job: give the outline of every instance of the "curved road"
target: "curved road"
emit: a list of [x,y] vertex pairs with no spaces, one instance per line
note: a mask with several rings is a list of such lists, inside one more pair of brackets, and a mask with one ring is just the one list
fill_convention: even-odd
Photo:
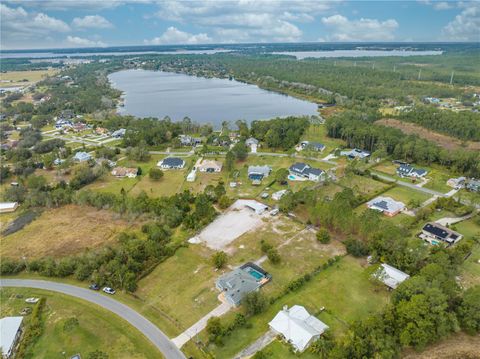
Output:
[[162,353],[168,359],[185,359],[184,354],[172,343],[168,337],[153,324],[144,317],[126,305],[106,296],[87,289],[71,285],[61,283],[39,280],[17,279],[0,279],[0,287],[23,287],[34,288],[53,291],[79,298],[98,305],[116,314],[128,322],[145,335]]

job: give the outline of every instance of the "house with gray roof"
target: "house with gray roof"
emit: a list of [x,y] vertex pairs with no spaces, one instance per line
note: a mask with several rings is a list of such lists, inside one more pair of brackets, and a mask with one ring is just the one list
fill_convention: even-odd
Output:
[[475,179],[473,178],[469,180],[466,185],[466,189],[473,192],[480,192],[480,179]]
[[425,224],[419,237],[423,239],[433,245],[437,245],[443,243],[449,246],[454,244],[463,238],[461,234],[446,227],[438,223],[433,222],[429,222]]
[[374,277],[382,282],[390,288],[393,289],[397,288],[403,281],[407,280],[411,276],[387,264],[383,263],[379,268],[373,275]]
[[320,169],[314,168],[307,164],[299,162],[297,162],[290,166],[289,170],[290,176],[295,176],[318,182],[319,181],[324,178],[326,172]]
[[273,169],[269,166],[266,165],[262,166],[249,166],[248,169],[248,178],[252,180],[256,180],[260,181],[264,178],[269,176],[272,170]]
[[408,164],[401,164],[397,169],[397,174],[401,177],[421,178],[425,176],[428,172],[425,170],[420,168],[416,168]]
[[271,280],[271,275],[266,272],[260,267],[250,262],[249,262],[232,271],[224,274],[217,279],[216,284],[217,289],[221,291],[224,298],[226,300],[233,305],[236,306],[240,305],[242,300],[247,294],[257,290]]
[[81,151],[79,152],[78,152],[74,155],[73,160],[79,162],[84,162],[89,161],[92,157],[91,155],[86,152]]
[[344,156],[348,157],[350,159],[362,159],[366,158],[370,156],[370,152],[366,151],[357,148],[353,148],[355,149],[345,151],[341,151],[341,155]]
[[367,208],[375,210],[381,212],[387,216],[392,217],[401,212],[405,208],[405,204],[399,201],[396,201],[389,197],[380,196],[373,199],[367,203]]
[[167,157],[157,163],[157,166],[163,169],[180,169],[184,168],[185,164],[185,162],[183,159],[174,157]]

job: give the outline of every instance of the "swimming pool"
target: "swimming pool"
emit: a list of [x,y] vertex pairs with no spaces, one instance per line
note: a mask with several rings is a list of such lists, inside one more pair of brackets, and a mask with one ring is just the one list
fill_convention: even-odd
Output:
[[291,180],[295,180],[296,178],[296,176],[292,175],[288,175],[288,179]]
[[261,280],[264,276],[263,274],[251,268],[249,270],[249,274],[253,276],[256,280]]

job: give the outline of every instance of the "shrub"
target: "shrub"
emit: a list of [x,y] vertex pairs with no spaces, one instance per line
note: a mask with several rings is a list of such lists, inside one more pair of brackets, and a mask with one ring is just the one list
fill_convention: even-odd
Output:
[[149,175],[150,179],[151,179],[156,181],[161,179],[164,175],[163,171],[160,169],[154,167],[149,170]]
[[228,261],[228,257],[226,253],[222,251],[218,251],[220,252],[216,252],[212,257],[212,264],[213,264],[215,268],[219,269],[223,267],[227,262]]
[[264,296],[261,292],[251,292],[246,295],[243,300],[243,304],[244,304],[247,315],[251,316],[254,315],[261,313],[267,308],[267,302]]
[[268,259],[274,264],[276,264],[280,263],[281,259],[281,258],[277,250],[278,249],[272,248],[268,250],[267,255]]
[[330,239],[330,235],[327,229],[323,228],[317,232],[316,237],[319,242],[323,244],[327,244],[330,243],[331,237]]

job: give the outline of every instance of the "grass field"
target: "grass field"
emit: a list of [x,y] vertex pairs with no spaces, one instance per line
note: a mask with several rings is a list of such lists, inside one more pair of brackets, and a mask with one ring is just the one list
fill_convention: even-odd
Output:
[[[471,255],[463,264],[462,282],[465,287],[468,287],[474,285],[480,285],[480,244],[474,244],[473,250]],[[470,219],[456,224],[453,227],[455,230],[464,235],[464,240],[467,240],[475,238],[480,238],[480,225],[476,223],[474,219]]]
[[340,179],[338,183],[339,185],[351,188],[355,192],[367,196],[372,195],[382,190],[387,189],[388,185],[381,182],[368,177],[351,174],[349,174],[344,177]]
[[4,72],[0,73],[0,79],[3,81],[11,81],[9,82],[2,82],[1,85],[3,87],[11,87],[27,85],[33,83],[37,82],[43,79],[48,76],[52,76],[58,72],[58,70],[49,69],[51,70],[39,70],[17,71],[11,71],[3,73]]
[[[2,305],[0,311],[2,317],[8,315],[18,315],[19,311],[28,306],[23,299],[29,297],[46,297],[46,303],[44,315],[45,325],[43,333],[38,339],[32,348],[33,358],[69,358],[75,354],[80,354],[83,358],[87,358],[89,353],[98,349],[108,354],[110,358],[137,358],[162,358],[161,353],[139,332],[122,319],[100,307],[73,297],[42,290],[21,288],[1,288],[0,295]],[[64,328],[66,321],[71,318],[77,318],[78,326]],[[22,298],[16,298],[19,294]]]
[[411,189],[406,187],[400,186],[396,186],[381,195],[393,198],[395,200],[403,202],[408,207],[409,202],[412,200],[423,202],[432,197],[422,192]]
[[267,354],[269,359],[295,359],[299,358],[304,359],[318,359],[320,356],[313,354],[308,351],[308,349],[301,354],[293,353],[290,348],[287,344],[276,339],[263,350]]
[[[272,305],[264,312],[250,319],[252,326],[249,328],[245,327],[238,329],[225,339],[225,345],[221,347],[211,347],[217,358],[230,358],[246,347],[268,330],[268,323],[285,304],[291,306],[297,304],[305,306],[309,312],[315,315],[329,326],[335,335],[341,335],[348,327],[348,323],[367,316],[382,309],[388,301],[388,291],[370,280],[369,271],[364,269],[358,260],[350,257],[344,257],[341,261],[316,276],[296,292],[290,293]],[[325,311],[318,314],[321,306],[325,306]],[[232,319],[235,313],[231,312],[226,316]]]
[[337,148],[341,146],[345,146],[345,141],[328,137],[326,131],[326,125],[311,125],[307,130],[302,139],[303,140],[318,142],[324,144],[326,147],[320,156],[325,156],[332,151]]
[[59,257],[80,252],[87,248],[92,249],[114,241],[118,233],[135,225],[117,217],[114,213],[106,210],[98,210],[92,207],[69,205],[56,209],[46,210],[35,220],[21,230],[5,237],[1,236],[0,249],[0,256],[19,258],[23,257],[32,258],[47,256]]

